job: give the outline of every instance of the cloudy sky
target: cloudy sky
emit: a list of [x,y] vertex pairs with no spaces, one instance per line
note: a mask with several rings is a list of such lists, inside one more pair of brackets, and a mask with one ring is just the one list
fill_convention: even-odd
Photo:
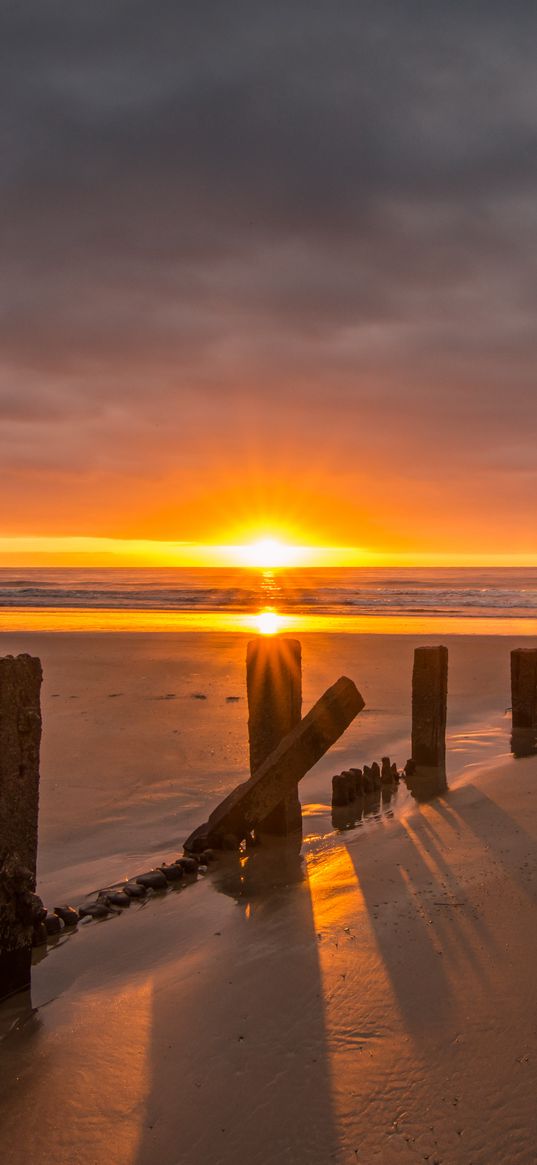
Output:
[[389,553],[537,555],[537,326],[537,4],[518,0],[235,0],[189,3],[178,0],[6,0],[0,17],[1,233],[0,337],[1,527],[4,548],[12,536],[72,536],[225,542],[260,532]]

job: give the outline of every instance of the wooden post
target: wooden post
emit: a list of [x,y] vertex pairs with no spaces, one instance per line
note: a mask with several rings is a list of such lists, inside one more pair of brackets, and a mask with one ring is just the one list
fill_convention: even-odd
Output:
[[8,656],[0,659],[0,998],[30,984],[31,945],[34,920],[34,896],[36,877],[38,826],[39,756],[41,730],[40,695],[42,672],[40,660],[23,654],[16,657]]
[[[250,769],[252,775],[293,727],[300,722],[302,700],[301,645],[297,640],[280,637],[260,637],[247,643],[247,688],[249,715],[248,727],[249,733]],[[302,818],[297,786],[291,790],[260,825],[261,832],[283,836],[302,829]]]
[[263,821],[342,734],[364,706],[364,701],[353,682],[346,677],[342,677],[327,690],[310,711],[285,737],[251,777],[232,791],[211,814],[208,822],[196,829],[185,842],[185,849],[196,852],[210,846],[221,846],[228,834],[238,843]]
[[445,738],[447,714],[448,649],[444,646],[415,648],[412,681],[412,758],[417,766],[422,766],[445,769]]
[[513,730],[520,729],[537,729],[537,648],[520,648],[511,651],[511,684],[512,706],[512,722]]

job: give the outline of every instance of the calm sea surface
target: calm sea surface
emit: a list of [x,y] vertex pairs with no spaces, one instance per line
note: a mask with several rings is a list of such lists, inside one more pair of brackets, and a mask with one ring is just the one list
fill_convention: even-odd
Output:
[[228,569],[90,569],[0,568],[0,608],[184,612],[257,612],[266,608],[291,615],[362,616],[388,615],[413,616],[532,618],[537,617],[537,569],[322,569],[262,570]]

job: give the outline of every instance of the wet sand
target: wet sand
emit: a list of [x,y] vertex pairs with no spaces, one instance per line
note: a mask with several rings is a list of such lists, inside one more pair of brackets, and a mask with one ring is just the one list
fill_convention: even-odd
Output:
[[[10,1165],[30,1160],[131,1165],[229,1165],[244,1157],[256,1165],[286,1162],[462,1162],[534,1162],[537,1006],[532,980],[537,944],[537,757],[514,761],[509,755],[509,650],[524,640],[441,638],[450,647],[449,793],[419,807],[402,786],[395,803],[346,834],[333,831],[329,808],[330,773],[388,751],[402,761],[408,753],[410,674],[415,637],[315,636],[303,637],[305,709],[341,671],[353,676],[369,708],[300,789],[306,813],[303,857],[284,845],[270,855],[257,850],[244,865],[230,854],[197,883],[62,939],[34,967],[32,995],[3,1006],[1,1051],[0,1156]],[[246,773],[245,636],[34,636],[3,637],[2,652],[30,650],[42,656],[46,671],[40,886],[47,899],[90,889],[173,851],[210,804]]]

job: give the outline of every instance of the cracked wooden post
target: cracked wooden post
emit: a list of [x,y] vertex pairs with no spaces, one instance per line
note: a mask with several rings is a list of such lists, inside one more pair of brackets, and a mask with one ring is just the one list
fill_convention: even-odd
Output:
[[444,646],[415,648],[412,681],[412,735],[411,754],[413,767],[410,775],[407,771],[407,783],[413,795],[419,799],[425,799],[438,794],[446,789],[445,738],[447,717],[448,649]]
[[30,984],[32,934],[34,925],[38,827],[39,759],[41,728],[40,695],[42,672],[40,660],[27,655],[0,657],[0,998]]
[[533,755],[537,752],[537,648],[520,648],[511,651],[511,692],[512,714],[512,733],[511,744],[514,755],[518,757]]
[[346,677],[342,677],[327,690],[310,711],[283,739],[252,776],[232,791],[210,815],[208,822],[198,827],[185,842],[185,849],[196,852],[209,846],[222,847],[228,835],[237,843],[248,836],[284,798],[342,734],[365,705],[354,683]]
[[[287,734],[301,719],[302,692],[301,645],[298,640],[282,637],[260,637],[247,643],[247,690],[249,714],[248,728],[249,734],[250,770],[252,775]],[[302,830],[302,816],[297,784],[260,824],[260,832],[283,836]]]

